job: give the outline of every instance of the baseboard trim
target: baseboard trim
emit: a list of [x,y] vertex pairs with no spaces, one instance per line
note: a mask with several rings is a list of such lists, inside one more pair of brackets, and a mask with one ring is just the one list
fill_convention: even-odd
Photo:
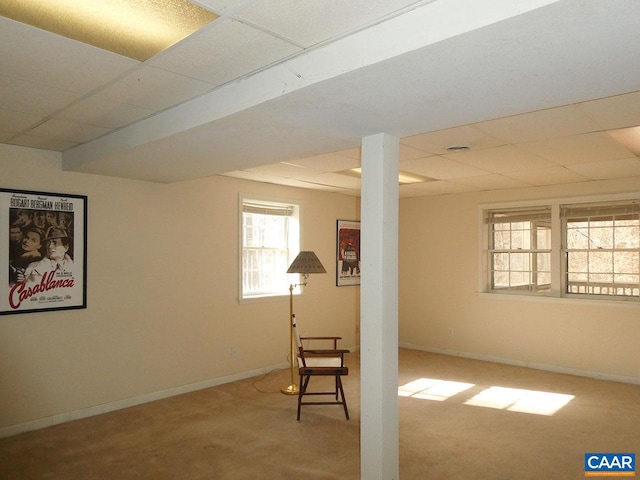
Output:
[[155,392],[73,411],[8,426],[0,428],[0,438],[7,437],[63,423],[106,413],[179,395],[265,374],[275,370],[289,368],[289,362],[262,368],[210,379],[204,381]]
[[636,377],[623,376],[601,372],[588,371],[558,366],[516,360],[467,352],[463,352],[451,350],[405,343],[398,345],[403,348],[418,350],[434,353],[497,363],[534,369],[564,374],[591,378],[601,380],[640,385],[640,378]]
[[[71,421],[89,417],[155,401],[183,394],[245,379],[265,374],[275,370],[289,368],[289,363],[283,363],[199,382],[117,401],[94,406],[0,428],[0,438],[7,437]],[[521,361],[499,357],[405,343],[401,343],[399,347],[433,353],[472,359],[559,373],[617,382],[640,385],[640,378],[574,369],[558,366]],[[358,346],[349,349],[353,352],[360,351]]]

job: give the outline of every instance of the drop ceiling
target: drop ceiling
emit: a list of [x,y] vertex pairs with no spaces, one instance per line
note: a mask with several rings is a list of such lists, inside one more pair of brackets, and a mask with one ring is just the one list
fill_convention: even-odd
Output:
[[[360,141],[365,136],[385,132],[400,137],[400,170],[426,177],[426,182],[400,186],[403,197],[562,184],[631,177],[640,177],[640,91],[640,2],[629,0],[446,0],[424,1],[400,0],[203,0],[191,2],[219,15],[213,22],[164,51],[142,62],[0,17],[0,143],[61,152],[63,170],[168,183],[215,175],[220,175],[358,196],[360,180],[343,172],[360,166]],[[467,151],[447,151],[451,145],[467,145]]]

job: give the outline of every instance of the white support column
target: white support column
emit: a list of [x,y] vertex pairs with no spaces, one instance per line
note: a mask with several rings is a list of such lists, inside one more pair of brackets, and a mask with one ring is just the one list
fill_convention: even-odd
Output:
[[398,208],[399,138],[385,134],[377,134],[362,139],[361,249],[361,480],[393,480],[399,478],[398,399],[397,395],[398,377]]

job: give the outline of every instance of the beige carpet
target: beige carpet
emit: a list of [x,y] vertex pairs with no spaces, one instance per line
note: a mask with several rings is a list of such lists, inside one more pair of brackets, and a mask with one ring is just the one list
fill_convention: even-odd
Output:
[[[348,355],[350,374],[344,382],[352,420],[346,421],[341,406],[303,406],[301,422],[296,422],[296,398],[279,394],[280,387],[288,384],[289,370],[271,372],[267,375],[11,437],[0,439],[0,479],[230,479],[359,479],[359,359],[356,353]],[[615,383],[408,350],[400,350],[400,383],[408,396],[400,398],[400,473],[402,479],[582,479],[585,452],[629,452],[640,454],[640,386]],[[567,394],[574,397],[563,407],[548,402],[568,399]]]

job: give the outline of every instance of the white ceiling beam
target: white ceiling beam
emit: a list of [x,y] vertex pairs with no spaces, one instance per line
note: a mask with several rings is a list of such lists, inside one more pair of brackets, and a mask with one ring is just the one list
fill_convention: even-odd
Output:
[[554,3],[559,0],[487,0],[481,3],[474,0],[448,0],[429,3],[390,20],[336,41],[306,51],[283,62],[240,80],[223,86],[202,96],[94,140],[70,149],[63,153],[62,166],[65,171],[148,144],[216,121],[312,85],[383,61]]

